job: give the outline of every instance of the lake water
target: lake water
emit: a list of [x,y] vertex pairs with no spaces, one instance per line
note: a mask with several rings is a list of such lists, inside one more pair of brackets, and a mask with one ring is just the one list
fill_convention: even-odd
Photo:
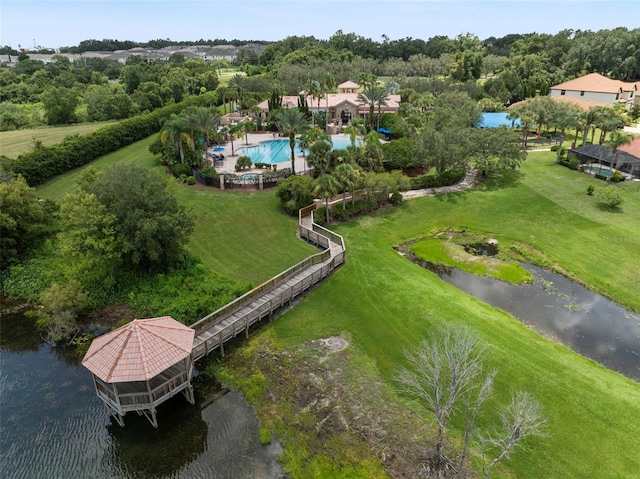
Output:
[[276,458],[282,449],[276,441],[266,447],[260,444],[256,413],[239,391],[213,391],[209,380],[200,377],[195,379],[196,405],[192,406],[180,394],[158,408],[159,429],[154,429],[145,418],[132,413],[126,414],[124,429],[110,419],[102,402],[96,398],[90,374],[75,358],[65,356],[61,351],[41,342],[31,320],[20,314],[2,314],[0,326],[0,461],[3,478],[194,478],[233,479],[250,478],[279,479],[285,477]]
[[543,335],[558,340],[575,351],[600,363],[608,368],[640,382],[640,315],[629,311],[600,295],[589,290],[562,276],[528,264],[522,265],[536,277],[534,283],[529,285],[513,285],[491,278],[470,274],[454,269],[438,273],[443,280],[489,304],[508,312]]

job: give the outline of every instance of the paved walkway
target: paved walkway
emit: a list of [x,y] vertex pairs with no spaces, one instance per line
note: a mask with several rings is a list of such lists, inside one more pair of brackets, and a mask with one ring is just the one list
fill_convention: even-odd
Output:
[[401,193],[404,200],[444,193],[451,193],[465,190],[471,188],[477,179],[477,172],[474,170],[469,170],[462,181],[456,184],[448,186],[433,188],[428,188],[416,190],[411,190]]

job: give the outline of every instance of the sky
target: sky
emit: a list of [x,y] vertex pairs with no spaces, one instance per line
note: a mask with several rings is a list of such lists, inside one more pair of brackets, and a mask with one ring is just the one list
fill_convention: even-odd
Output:
[[427,40],[437,34],[453,38],[460,34],[473,33],[483,40],[492,36],[498,38],[511,33],[556,33],[564,29],[597,30],[623,27],[640,28],[640,0],[605,1],[587,0],[539,0],[534,2],[515,0],[490,1],[478,0],[286,0],[282,1],[226,0],[176,0],[172,1],[148,0],[50,0],[46,1],[0,0],[0,44],[33,49],[34,45],[55,49],[64,46],[74,46],[87,39],[113,39],[143,42],[158,38],[184,41],[204,39],[279,40],[295,35],[328,39],[338,30],[381,41],[383,34],[392,40],[409,37]]

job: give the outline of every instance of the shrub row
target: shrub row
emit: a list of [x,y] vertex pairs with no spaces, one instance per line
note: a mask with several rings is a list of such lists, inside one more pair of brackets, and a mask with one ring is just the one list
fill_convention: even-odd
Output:
[[441,177],[429,175],[425,175],[418,177],[410,178],[410,188],[413,190],[417,189],[432,188],[444,186],[449,186],[462,181],[465,175],[465,169],[458,169],[454,170],[446,170]]
[[82,136],[78,134],[66,137],[58,144],[51,146],[40,146],[30,152],[20,155],[15,159],[9,159],[7,167],[16,174],[21,174],[30,186],[41,184],[50,178],[86,164],[104,155],[143,139],[159,131],[165,120],[173,113],[178,113],[186,107],[204,101],[198,97],[191,97],[183,102],[167,106],[144,115],[123,120],[116,124],[110,125]]

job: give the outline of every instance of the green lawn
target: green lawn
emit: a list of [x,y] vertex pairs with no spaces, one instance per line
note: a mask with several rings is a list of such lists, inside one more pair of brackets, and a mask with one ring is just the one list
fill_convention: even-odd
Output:
[[[486,305],[438,279],[436,275],[413,264],[394,251],[396,245],[441,227],[465,227],[533,245],[555,262],[618,299],[639,308],[637,277],[640,265],[637,243],[601,243],[604,237],[640,238],[640,227],[634,205],[640,198],[636,185],[624,185],[627,200],[623,213],[602,213],[582,191],[593,180],[550,163],[548,153],[531,154],[518,181],[496,188],[486,184],[475,191],[408,201],[400,207],[334,228],[346,238],[348,263],[301,304],[276,322],[274,329],[282,343],[289,345],[344,332],[354,341],[353,354],[360,353],[375,361],[381,376],[391,384],[394,371],[403,361],[403,351],[445,322],[469,325],[489,344],[488,365],[498,368],[495,400],[506,401],[511,388],[527,389],[542,402],[550,420],[550,437],[531,441],[527,451],[514,454],[512,460],[503,464],[497,477],[542,478],[636,477],[640,466],[636,436],[640,430],[640,385],[532,332],[512,317]],[[549,184],[540,178],[544,173],[555,181]],[[542,195],[533,188],[539,183],[544,185]],[[574,212],[574,203],[582,205]]]
[[10,158],[14,158],[32,149],[34,139],[39,139],[46,147],[60,142],[66,136],[76,134],[85,134],[116,122],[110,121],[108,122],[99,122],[68,126],[49,127],[45,127],[33,129],[25,129],[13,131],[0,132],[0,155],[4,155]]
[[[282,346],[296,345],[311,339],[343,333],[352,341],[353,364],[375,364],[375,372],[385,382],[393,386],[392,376],[403,360],[403,349],[417,344],[420,339],[445,322],[468,325],[490,344],[487,365],[499,369],[494,400],[489,405],[505,401],[511,388],[523,388],[534,394],[543,404],[550,421],[550,437],[529,442],[527,450],[515,453],[510,461],[504,463],[493,477],[633,478],[640,469],[637,440],[640,429],[640,385],[534,333],[507,314],[490,307],[438,279],[433,274],[401,257],[393,248],[402,243],[420,238],[443,228],[466,229],[507,242],[519,242],[543,253],[548,264],[563,270],[618,301],[640,311],[638,288],[640,222],[638,182],[619,185],[626,197],[620,213],[601,211],[586,193],[586,185],[601,187],[604,183],[552,163],[554,154],[531,152],[521,171],[502,179],[483,182],[473,191],[407,201],[401,206],[333,228],[345,237],[348,263],[304,299],[300,304],[267,328]],[[315,251],[295,237],[295,220],[279,213],[272,191],[253,193],[239,191],[227,192],[181,186],[176,191],[181,201],[195,212],[197,227],[189,247],[211,268],[234,279],[260,282]],[[150,138],[92,163],[100,169],[118,160],[161,169],[147,150]],[[38,188],[38,195],[56,200],[72,189],[77,172],[71,172]],[[486,427],[489,419],[483,418],[481,426]]]
[[[296,219],[283,214],[280,210],[273,189],[260,192],[226,191],[176,184],[176,195],[194,213],[196,228],[187,249],[201,258],[205,265],[222,275],[238,281],[249,282],[257,285],[316,252],[315,248],[296,238]],[[150,137],[93,161],[90,166],[100,171],[116,163],[134,164],[153,169],[164,174],[165,169],[147,149],[154,138]],[[67,193],[77,189],[76,182],[84,166],[59,176],[38,187],[37,192],[40,197],[60,201]]]

